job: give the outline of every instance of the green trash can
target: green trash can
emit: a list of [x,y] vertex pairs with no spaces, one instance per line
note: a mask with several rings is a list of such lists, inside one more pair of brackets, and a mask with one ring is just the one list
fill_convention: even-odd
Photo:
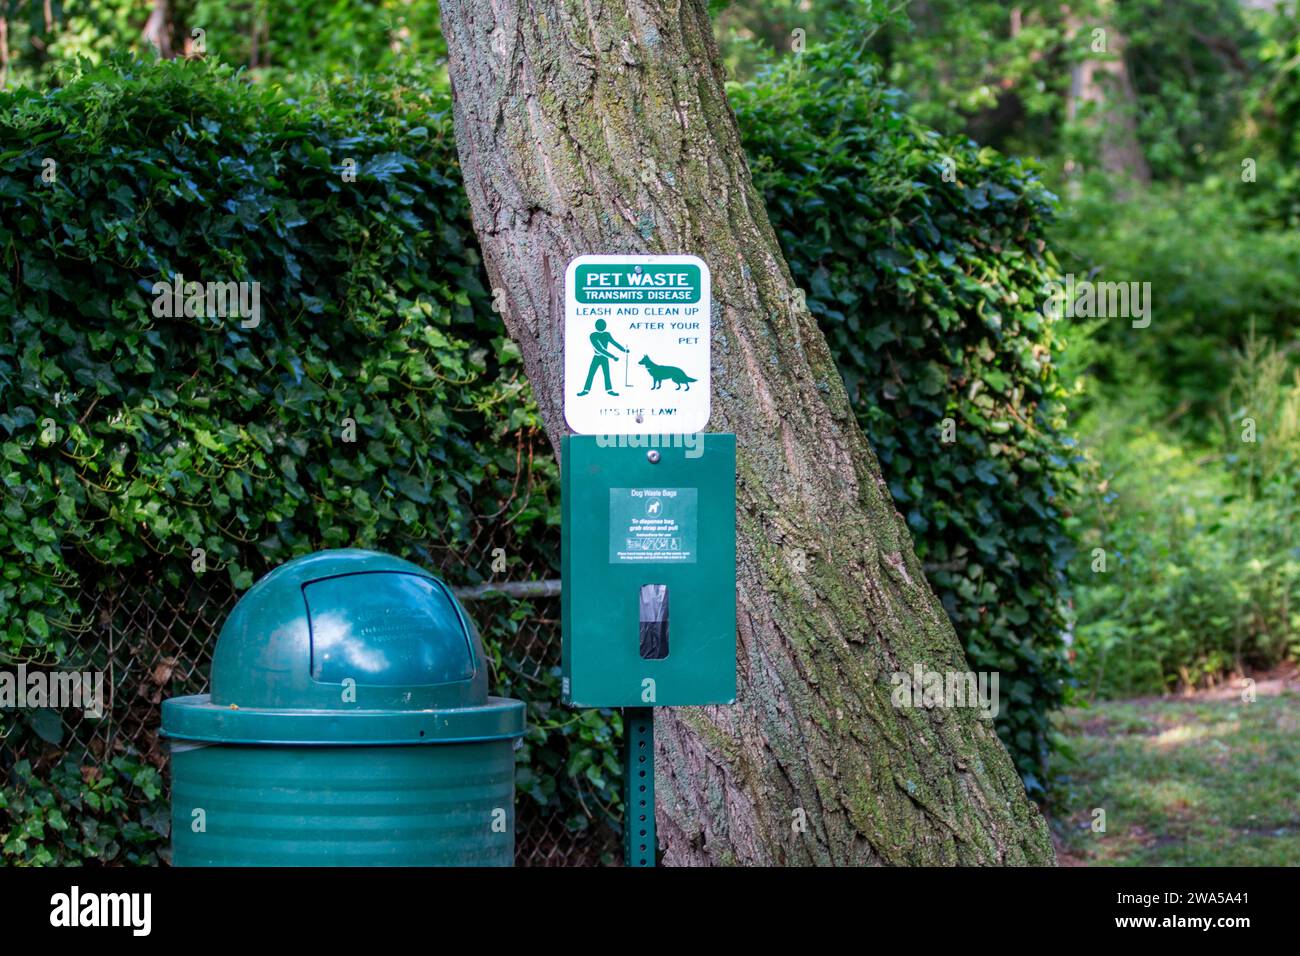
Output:
[[175,698],[163,702],[162,733],[170,741],[172,782],[172,864],[179,866],[512,865],[514,850],[514,749],[525,728],[522,702],[488,696],[486,663],[477,630],[444,583],[417,566],[388,555],[359,550],[333,550],[294,559],[261,579],[240,600],[223,626],[214,651],[210,694]]

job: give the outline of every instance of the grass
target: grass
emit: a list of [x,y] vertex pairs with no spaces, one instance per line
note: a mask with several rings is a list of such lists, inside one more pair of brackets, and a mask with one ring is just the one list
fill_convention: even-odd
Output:
[[[1300,692],[1284,686],[1280,691],[1246,703],[1239,692],[1186,699],[1145,699],[1099,703],[1086,709],[1071,709],[1058,716],[1059,729],[1068,737],[1075,759],[1070,768],[1064,806],[1052,824],[1062,865],[1250,866],[1259,865],[1300,865]],[[1094,832],[1094,810],[1105,810],[1105,832]]]

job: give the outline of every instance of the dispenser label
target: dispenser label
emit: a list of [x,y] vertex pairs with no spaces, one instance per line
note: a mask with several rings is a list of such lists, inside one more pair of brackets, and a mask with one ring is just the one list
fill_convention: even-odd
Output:
[[698,488],[611,488],[609,506],[610,520],[609,563],[678,563],[693,564],[697,562]]

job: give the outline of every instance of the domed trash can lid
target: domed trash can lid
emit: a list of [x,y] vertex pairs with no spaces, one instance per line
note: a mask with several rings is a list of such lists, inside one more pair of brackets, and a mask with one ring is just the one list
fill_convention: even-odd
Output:
[[177,740],[242,744],[341,745],[447,744],[520,737],[524,730],[524,703],[488,695],[486,662],[478,632],[445,583],[413,563],[373,551],[346,549],[319,552],[289,561],[258,581],[239,601],[222,628],[213,655],[210,694],[174,698],[163,702],[162,735]]

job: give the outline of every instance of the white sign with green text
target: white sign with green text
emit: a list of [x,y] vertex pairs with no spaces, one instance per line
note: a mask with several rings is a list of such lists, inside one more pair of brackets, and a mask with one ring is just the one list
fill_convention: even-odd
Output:
[[577,434],[688,434],[703,431],[710,417],[710,336],[711,290],[709,269],[699,257],[688,255],[582,255],[569,262],[565,282],[565,419]]

